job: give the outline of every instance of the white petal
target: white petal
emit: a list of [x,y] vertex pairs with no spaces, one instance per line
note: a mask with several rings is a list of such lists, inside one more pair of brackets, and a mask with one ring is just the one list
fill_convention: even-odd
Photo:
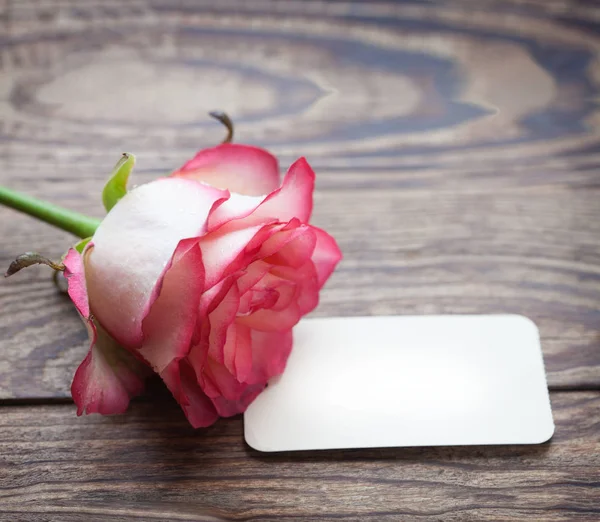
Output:
[[97,230],[93,238],[94,247],[86,259],[86,276],[91,310],[110,334],[125,346],[139,346],[142,340],[141,323],[160,290],[160,282],[170,262],[176,246],[181,239],[200,236],[205,232],[208,215],[215,201],[227,197],[227,193],[192,180],[177,178],[165,178],[139,187],[129,192],[108,214]]

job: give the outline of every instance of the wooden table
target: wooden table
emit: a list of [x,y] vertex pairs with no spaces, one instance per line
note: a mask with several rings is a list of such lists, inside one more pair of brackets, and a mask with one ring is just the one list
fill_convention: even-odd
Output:
[[[551,0],[501,1],[355,2],[331,1],[3,0],[0,5],[0,183],[79,211],[101,216],[100,190],[113,164],[125,149],[138,155],[134,183],[146,182],[178,166],[196,150],[220,142],[224,130],[206,116],[208,110],[224,109],[236,120],[236,140],[266,146],[280,156],[282,168],[305,154],[318,173],[314,223],[335,235],[346,257],[324,291],[316,316],[460,313],[515,313],[528,315],[539,324],[557,430],[552,442],[540,446],[362,450],[269,455],[255,452],[243,443],[241,418],[223,420],[207,430],[191,430],[177,406],[159,390],[135,402],[126,416],[77,418],[68,392],[72,375],[87,350],[86,333],[68,299],[56,292],[47,269],[31,269],[0,283],[0,520],[12,521],[242,520],[247,521],[489,521],[512,520],[559,521],[600,520],[600,10],[592,2]],[[0,208],[0,265],[5,266],[18,254],[32,249],[56,258],[71,244],[73,238],[16,212]]]

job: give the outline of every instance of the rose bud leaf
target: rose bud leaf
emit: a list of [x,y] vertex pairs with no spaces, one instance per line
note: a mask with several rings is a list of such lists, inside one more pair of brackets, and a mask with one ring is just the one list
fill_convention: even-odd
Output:
[[103,190],[102,195],[103,204],[107,212],[111,210],[116,204],[127,192],[127,181],[135,163],[135,155],[128,153],[124,153],[115,166],[110,177]]
[[92,238],[91,236],[86,238],[85,238],[76,243],[73,247],[77,252],[81,254],[89,242],[90,242]]

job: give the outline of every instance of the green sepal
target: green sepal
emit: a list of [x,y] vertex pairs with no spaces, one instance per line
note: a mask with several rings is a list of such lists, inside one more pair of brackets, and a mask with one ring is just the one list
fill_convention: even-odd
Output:
[[81,240],[73,246],[77,252],[82,253],[87,244],[91,241],[92,237],[88,237]]
[[124,153],[113,169],[111,176],[104,188],[102,194],[102,198],[104,206],[107,212],[111,210],[116,204],[127,192],[127,181],[135,163],[135,155],[128,153]]

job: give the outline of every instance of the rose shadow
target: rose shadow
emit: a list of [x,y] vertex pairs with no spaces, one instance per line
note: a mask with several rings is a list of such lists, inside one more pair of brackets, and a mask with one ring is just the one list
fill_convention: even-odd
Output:
[[[266,453],[257,452],[244,442],[243,416],[221,419],[208,428],[195,429],[190,426],[181,409],[160,380],[152,380],[146,395],[132,402],[129,412],[123,416],[105,418],[127,442],[126,464],[122,469],[121,480],[153,484],[152,493],[134,492],[135,504],[163,509],[167,507],[178,514],[192,514],[202,521],[233,521],[242,517],[249,502],[275,509],[280,498],[289,503],[297,495],[298,481],[320,485],[352,475],[360,482],[374,480],[388,468],[416,468],[433,480],[440,474],[447,472],[464,474],[465,480],[471,480],[479,469],[505,469],[512,464],[535,467],[535,462],[546,458],[552,444],[534,445],[355,449]],[[411,479],[392,473],[389,480],[399,486]],[[117,500],[121,498],[121,493],[114,493]],[[275,490],[281,497],[272,496]]]
[[[280,463],[339,462],[348,461],[398,460],[410,462],[437,462],[459,467],[462,460],[508,459],[521,457],[530,458],[543,458],[551,448],[552,441],[534,445],[490,445],[388,448],[366,448],[323,450],[310,450],[264,453],[251,448],[244,440],[242,415],[219,420],[211,427],[195,429],[190,426],[180,407],[160,379],[150,379],[147,393],[133,403],[145,406],[143,411],[137,411],[140,419],[147,413],[148,406],[152,409],[152,416],[160,412],[161,418],[169,423],[174,430],[166,436],[172,451],[173,444],[179,437],[181,441],[192,441],[199,452],[212,452],[211,444],[215,444],[215,437],[226,441],[230,450],[234,445],[237,452],[243,452],[244,456],[259,464]],[[193,466],[198,464],[191,458],[188,463]],[[137,416],[135,411],[127,414]]]
[[284,452],[262,453],[248,447],[247,452],[250,458],[263,462],[331,462],[354,461],[397,460],[415,463],[442,463],[460,468],[461,460],[500,458],[531,457],[544,457],[550,449],[551,442],[538,445],[498,445],[419,447],[393,448],[367,448],[324,450],[308,450]]

